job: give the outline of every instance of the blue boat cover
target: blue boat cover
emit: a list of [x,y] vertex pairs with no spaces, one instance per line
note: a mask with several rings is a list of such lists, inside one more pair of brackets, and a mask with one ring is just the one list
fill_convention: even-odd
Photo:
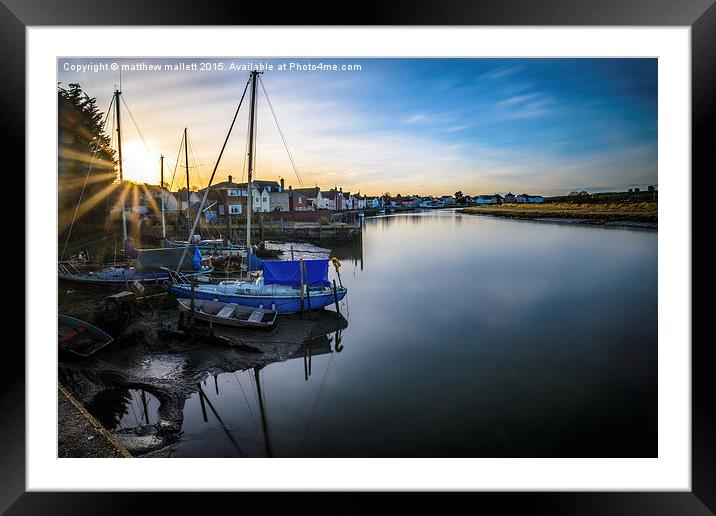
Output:
[[199,246],[193,246],[194,250],[192,260],[193,266],[195,271],[197,271],[201,270],[202,264],[202,258],[201,253],[198,247]]
[[255,256],[250,252],[248,254],[248,271],[258,271],[263,270],[264,264],[264,260],[261,259]]
[[[270,261],[264,260],[263,267],[264,284],[275,284],[295,286],[300,286],[301,282],[300,265],[301,262],[297,260],[289,261]],[[331,284],[328,278],[328,260],[304,260],[306,276],[304,279],[304,283],[310,286],[330,286]]]

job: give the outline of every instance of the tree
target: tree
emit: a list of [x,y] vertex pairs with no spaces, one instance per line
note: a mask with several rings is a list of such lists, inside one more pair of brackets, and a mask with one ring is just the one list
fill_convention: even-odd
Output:
[[88,96],[79,84],[68,84],[67,89],[58,86],[58,215],[60,246],[62,250],[67,232],[74,220],[74,228],[79,222],[104,227],[107,211],[109,194],[116,179],[116,166],[115,153],[111,146],[111,139],[105,132],[103,127],[104,115],[96,105],[96,99]]
[[463,195],[462,191],[456,191],[454,195],[456,199],[459,199],[463,197]]

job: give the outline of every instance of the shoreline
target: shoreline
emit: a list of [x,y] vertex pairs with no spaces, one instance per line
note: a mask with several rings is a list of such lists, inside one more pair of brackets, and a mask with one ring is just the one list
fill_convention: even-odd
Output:
[[509,213],[499,213],[489,212],[481,213],[464,208],[457,211],[460,213],[470,215],[529,221],[538,222],[566,224],[590,226],[620,228],[639,229],[658,230],[658,222],[629,220],[618,220],[620,219],[608,220],[607,218],[595,216],[589,217],[572,217],[548,215],[537,217],[513,212]]

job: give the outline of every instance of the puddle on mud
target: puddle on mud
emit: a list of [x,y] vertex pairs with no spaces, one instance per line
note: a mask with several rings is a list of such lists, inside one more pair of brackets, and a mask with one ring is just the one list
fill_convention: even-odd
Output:
[[157,423],[159,419],[158,411],[160,404],[159,400],[149,392],[139,389],[129,389],[117,387],[113,387],[100,392],[94,398],[85,408],[108,430],[115,431],[139,427],[143,425],[149,425]]

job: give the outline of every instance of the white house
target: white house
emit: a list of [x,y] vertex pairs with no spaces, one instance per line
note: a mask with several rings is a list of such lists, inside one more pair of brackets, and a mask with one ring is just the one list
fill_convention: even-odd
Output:
[[487,195],[478,195],[478,196],[474,198],[474,203],[478,205],[493,204],[495,204],[495,200],[493,196]]

